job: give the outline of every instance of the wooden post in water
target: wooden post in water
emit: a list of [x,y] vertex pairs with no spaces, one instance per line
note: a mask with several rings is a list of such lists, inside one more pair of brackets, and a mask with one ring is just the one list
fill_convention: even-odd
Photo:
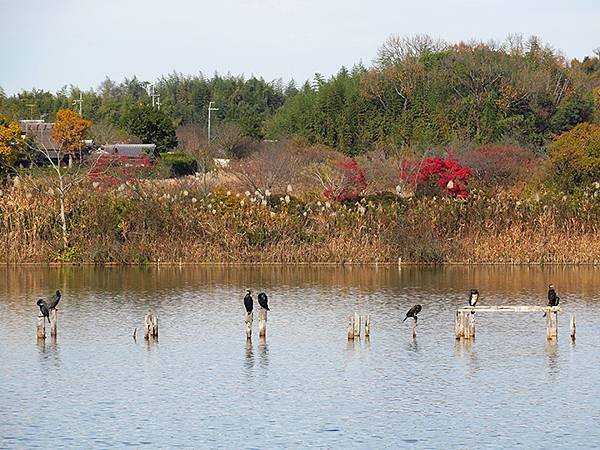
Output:
[[146,314],[144,318],[144,338],[147,340],[151,338],[158,338],[158,316],[151,314]]
[[361,322],[361,318],[357,311],[354,314],[354,339],[356,339],[360,340]]
[[246,336],[247,340],[251,340],[252,334],[253,314],[253,312],[246,312],[245,318],[246,330]]
[[369,338],[370,336],[370,316],[368,313],[365,318],[365,322],[364,329],[365,339]]
[[456,311],[455,314],[455,337],[456,339],[460,339],[463,335],[463,312],[461,311]]
[[258,316],[259,320],[259,337],[265,337],[266,335],[267,312],[267,310],[261,307],[260,307]]
[[353,340],[354,338],[354,317],[353,315],[349,315],[348,318],[347,330],[347,334],[348,340]]
[[46,335],[45,334],[45,322],[46,318],[42,315],[38,315],[37,320],[36,328],[37,332],[37,338],[40,339],[45,339]]
[[51,309],[49,313],[50,323],[50,332],[52,337],[56,337],[57,335],[57,311],[54,307],[53,309]]
[[547,317],[547,339],[556,339],[557,337],[557,312],[555,311],[548,310],[546,315]]
[[474,314],[471,312],[463,312],[463,338],[470,339],[475,337],[475,325]]
[[576,338],[576,317],[575,313],[572,313],[570,317],[570,333],[572,340],[575,340]]

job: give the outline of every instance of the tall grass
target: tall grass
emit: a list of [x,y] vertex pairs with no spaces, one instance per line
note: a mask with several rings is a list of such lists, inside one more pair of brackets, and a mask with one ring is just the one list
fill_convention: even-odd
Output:
[[399,258],[406,263],[600,263],[600,246],[598,239],[600,208],[600,187],[592,186],[573,195],[543,190],[533,193],[474,190],[466,201],[443,197],[402,199],[387,195],[367,197],[357,202],[340,204],[326,201],[315,194],[290,195],[284,192],[267,195],[216,190],[207,194],[203,186],[191,177],[183,180],[126,184],[104,191],[83,185],[70,192],[67,201],[69,232],[69,249],[62,249],[56,194],[46,180],[38,179],[4,188],[0,205],[0,229],[3,249],[0,258],[5,263],[41,262],[62,262],[141,264],[156,262],[214,263],[396,263]]

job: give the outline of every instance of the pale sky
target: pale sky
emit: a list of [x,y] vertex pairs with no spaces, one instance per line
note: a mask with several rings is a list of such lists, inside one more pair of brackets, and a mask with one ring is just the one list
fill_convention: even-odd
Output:
[[392,34],[408,35],[427,34],[452,42],[463,40],[503,40],[510,33],[538,36],[570,58],[592,55],[592,49],[600,46],[600,0],[490,0],[486,1],[464,0],[213,0],[0,0],[0,86],[9,94],[34,88],[55,91],[64,85],[72,84],[85,89],[94,88],[107,77],[117,81],[136,75],[143,80],[152,81],[172,71],[212,76],[214,72],[262,76],[267,80],[280,78],[302,82],[318,73],[328,77],[344,66],[350,67],[358,61],[370,65],[384,39]]

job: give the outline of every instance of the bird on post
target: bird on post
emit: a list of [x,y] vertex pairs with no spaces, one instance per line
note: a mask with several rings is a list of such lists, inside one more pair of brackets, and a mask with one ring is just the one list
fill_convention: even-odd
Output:
[[251,295],[251,291],[249,290],[247,290],[247,292],[244,298],[244,305],[247,313],[251,313],[253,310],[253,299]]
[[267,295],[263,292],[262,292],[258,294],[258,302],[261,307],[268,311],[270,311],[269,307],[268,306],[268,299]]
[[403,322],[410,317],[414,318],[415,322],[417,319],[417,314],[421,311],[422,307],[420,304],[418,304],[409,309],[409,310],[406,314],[406,316],[403,321]]
[[43,299],[38,299],[37,303],[36,303],[39,308],[41,313],[44,318],[45,316],[50,324],[49,314],[49,310],[47,302]]
[[61,294],[59,290],[56,290],[55,294],[51,297],[47,304],[48,309],[50,310],[55,309],[59,302],[61,298]]
[[[548,300],[548,302],[547,306],[552,307],[558,306],[560,299],[561,298],[557,295],[555,290],[553,284],[550,284],[549,287],[547,296]],[[545,312],[543,317],[547,317]]]
[[[479,296],[479,291],[476,289],[471,289],[470,291],[468,303],[469,303],[469,306],[474,307],[476,306]],[[475,314],[475,312],[472,312],[472,314]]]

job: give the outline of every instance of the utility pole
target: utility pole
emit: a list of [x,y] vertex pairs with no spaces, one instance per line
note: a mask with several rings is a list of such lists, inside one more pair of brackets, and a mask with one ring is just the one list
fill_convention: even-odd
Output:
[[160,94],[156,94],[155,91],[155,86],[153,83],[150,87],[150,94],[152,101],[152,105],[153,109],[158,103],[158,109],[160,109]]
[[29,106],[30,112],[30,118],[32,121],[33,117],[33,112],[36,105],[34,104],[27,104],[28,108]]
[[82,107],[83,101],[82,96],[82,92],[80,91],[79,95],[79,99],[77,99],[73,101],[73,105],[78,104],[79,104],[79,113],[81,117],[82,115]]
[[209,101],[208,112],[208,143],[210,146],[211,134],[211,111],[217,111],[220,109],[212,107],[212,105],[215,103],[211,101],[210,103]]
[[160,110],[161,103],[160,100],[160,95],[156,96],[158,97],[156,103],[158,111],[159,110]]

